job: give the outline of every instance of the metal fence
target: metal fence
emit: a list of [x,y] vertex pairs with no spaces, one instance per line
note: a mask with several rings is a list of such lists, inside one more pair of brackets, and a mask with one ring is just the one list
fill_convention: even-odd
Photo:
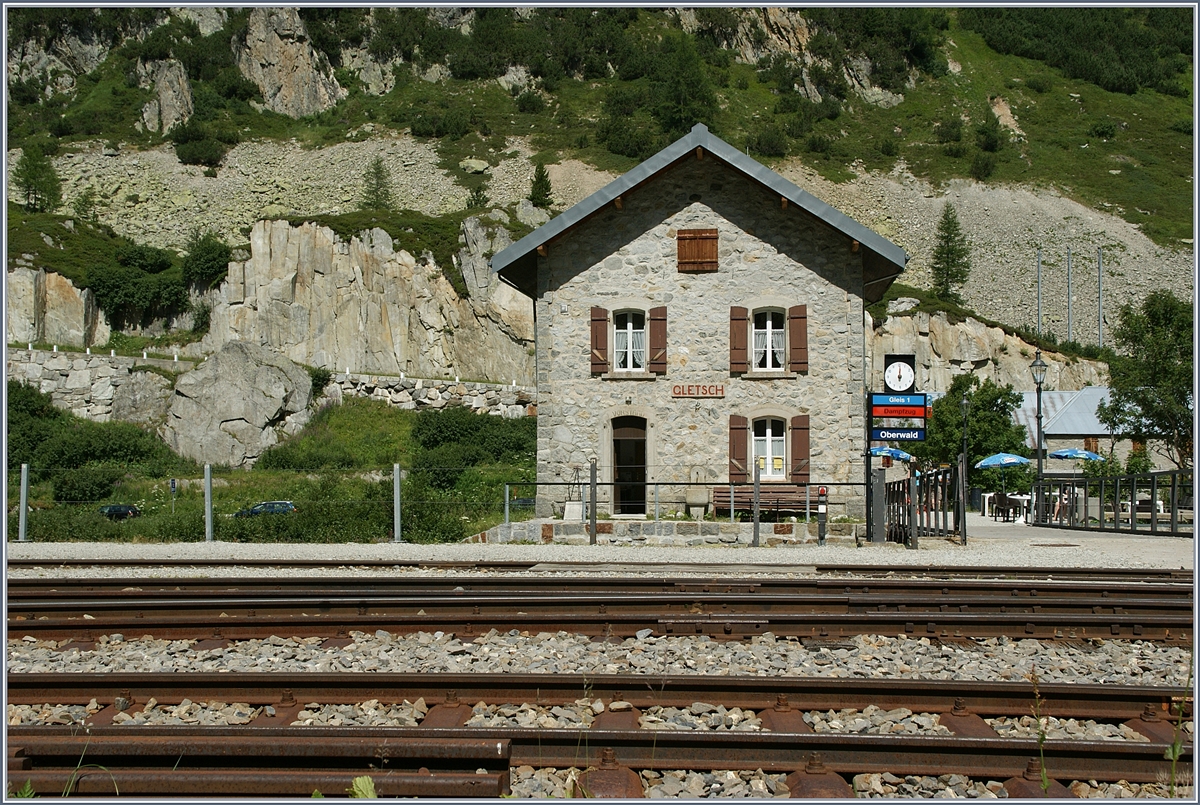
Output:
[[1192,468],[1096,478],[1075,476],[1045,478],[1033,487],[1030,523],[1041,526],[1089,531],[1190,537],[1194,535],[1194,474]]
[[967,544],[960,468],[939,468],[920,475],[885,483],[885,534],[888,541],[904,543],[909,549],[916,549],[920,537],[958,538],[962,544]]

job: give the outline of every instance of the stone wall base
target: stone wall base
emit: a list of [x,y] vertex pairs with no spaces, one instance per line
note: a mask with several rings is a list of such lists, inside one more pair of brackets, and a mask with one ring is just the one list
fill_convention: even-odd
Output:
[[[596,544],[613,545],[674,547],[694,547],[706,545],[718,545],[750,547],[753,543],[753,523],[746,522],[598,520]],[[467,541],[478,543],[527,543],[590,545],[589,523],[584,522],[567,522],[560,520],[537,519],[500,525],[470,537]],[[770,547],[818,543],[818,527],[815,521],[808,523],[760,523],[759,546]],[[840,544],[854,543],[856,537],[866,540],[866,525],[859,523],[831,523],[827,525],[826,542]]]

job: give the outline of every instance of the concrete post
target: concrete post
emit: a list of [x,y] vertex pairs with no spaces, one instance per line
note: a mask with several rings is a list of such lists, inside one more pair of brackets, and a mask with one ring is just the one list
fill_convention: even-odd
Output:
[[205,537],[207,542],[213,542],[213,527],[212,494],[211,465],[207,463],[204,468],[205,521]]
[[19,501],[19,541],[27,541],[28,488],[29,466],[27,463],[22,463],[21,468],[20,488]]
[[753,536],[752,545],[758,548],[760,537],[760,468],[756,457],[755,462],[753,496]]
[[504,523],[506,526],[510,525],[510,506],[509,501],[510,485],[505,482],[504,491]]
[[393,463],[393,542],[397,543],[402,542],[402,521],[401,498],[401,477],[399,463]]
[[590,463],[590,498],[589,509],[590,531],[590,544],[594,545],[597,544],[597,528],[596,524],[597,516],[596,508],[597,496],[597,466],[594,460]]

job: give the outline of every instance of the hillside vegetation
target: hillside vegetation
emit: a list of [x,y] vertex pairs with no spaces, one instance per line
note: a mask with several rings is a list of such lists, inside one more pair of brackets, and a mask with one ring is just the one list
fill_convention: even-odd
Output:
[[[480,416],[463,407],[418,413],[393,408],[382,402],[354,398],[319,411],[301,432],[265,452],[252,471],[213,466],[214,539],[241,542],[377,542],[391,540],[393,523],[393,463],[403,467],[402,504],[404,540],[419,542],[456,541],[503,521],[504,486],[534,479],[536,420]],[[30,464],[29,539],[36,541],[117,540],[166,542],[204,540],[204,498],[201,467],[174,454],[159,438],[128,423],[97,423],[83,420],[52,406],[49,396],[16,381],[8,381],[8,430],[9,499],[19,500],[19,466]],[[297,513],[236,518],[232,515],[262,500],[292,500]],[[97,511],[103,503],[136,504],[141,516],[112,523]],[[10,540],[19,534],[15,504],[8,518]],[[511,497],[532,496],[533,486],[516,486]],[[181,479],[173,500],[168,479]],[[529,516],[528,510],[513,510],[516,517]]]
[[[576,157],[605,170],[624,171],[698,122],[766,162],[798,154],[829,178],[849,178],[853,163],[884,172],[902,159],[910,172],[938,183],[956,177],[1049,185],[1091,206],[1107,205],[1165,246],[1191,236],[1191,9],[815,9],[803,11],[809,34],[803,52],[781,52],[756,10],[702,8],[688,14],[644,9],[475,9],[464,26],[452,10],[338,8],[300,10],[314,45],[325,54],[349,96],[331,110],[300,120],[254,109],[260,91],[237,70],[229,42],[245,37],[248,10],[232,10],[223,29],[204,37],[192,21],[142,10],[12,9],[10,38],[49,41],[71,34],[115,45],[102,66],[80,78],[74,94],[54,94],[32,77],[12,84],[9,100],[9,140],[15,147],[68,148],[74,140],[102,138],[144,146],[173,141],[180,159],[220,169],[223,151],[244,138],[294,138],[314,147],[364,136],[364,124],[402,129],[437,141],[444,165],[503,151],[505,136],[528,135],[545,162]],[[172,57],[182,62],[192,86],[196,110],[189,123],[163,135],[137,130],[141,107],[151,94],[138,83],[137,61]],[[396,86],[382,97],[369,94],[342,56],[355,47],[393,69]],[[848,76],[904,97],[895,106],[871,105],[851,88]],[[495,80],[513,66],[526,67],[535,80],[523,91],[508,94]],[[1002,124],[992,110],[998,97],[1008,104],[1020,133]],[[414,73],[444,64],[452,78],[432,84]],[[760,55],[753,64],[741,59],[746,51]],[[472,190],[483,180],[461,176]]]

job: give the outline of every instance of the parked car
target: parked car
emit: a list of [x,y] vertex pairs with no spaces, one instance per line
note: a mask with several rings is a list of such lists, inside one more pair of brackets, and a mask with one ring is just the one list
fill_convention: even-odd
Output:
[[246,509],[241,510],[234,514],[235,517],[251,517],[266,514],[276,514],[293,513],[298,510],[291,501],[266,501],[254,505]]
[[111,520],[116,521],[120,521],[139,516],[140,512],[136,506],[123,504],[107,504],[99,508],[99,513]]

